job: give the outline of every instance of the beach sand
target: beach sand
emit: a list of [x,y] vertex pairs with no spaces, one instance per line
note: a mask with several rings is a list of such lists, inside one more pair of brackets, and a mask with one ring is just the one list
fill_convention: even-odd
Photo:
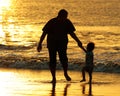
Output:
[[[93,81],[91,86],[87,83],[89,82],[80,83],[81,77],[81,72],[77,71],[68,71],[72,79],[72,81],[68,82],[65,79],[63,75],[63,71],[61,70],[57,70],[56,74],[57,76],[57,83],[54,85],[48,82],[52,81],[51,80],[51,75],[49,71],[50,70],[36,70],[10,69],[0,69],[0,96],[119,96],[120,94],[120,74],[108,73],[104,73],[94,72],[93,75]],[[89,76],[87,75],[86,75],[87,77]],[[87,79],[88,81],[88,78]]]

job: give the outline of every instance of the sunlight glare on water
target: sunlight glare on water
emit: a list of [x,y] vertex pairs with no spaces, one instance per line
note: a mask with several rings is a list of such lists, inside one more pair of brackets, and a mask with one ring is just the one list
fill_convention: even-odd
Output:
[[10,1],[12,0],[0,0],[0,8],[9,7],[10,5]]
[[21,82],[17,83],[17,81],[20,81],[15,79],[17,79],[17,78],[14,74],[13,72],[0,72],[0,87],[1,85],[0,90],[0,96],[12,96],[11,92],[15,91],[14,90],[13,86],[12,88],[13,84],[15,87],[17,85],[18,87],[18,84],[21,85],[19,83]]
[[3,18],[1,15],[2,13],[3,17],[5,13],[6,15],[6,13],[9,9],[11,4],[11,0],[0,0],[0,23],[2,18]]

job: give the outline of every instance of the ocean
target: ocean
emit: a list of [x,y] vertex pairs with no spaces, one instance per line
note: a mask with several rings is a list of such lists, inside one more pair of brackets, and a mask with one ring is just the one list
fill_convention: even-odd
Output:
[[[120,7],[120,1],[118,0],[4,0],[4,2],[0,0],[0,54],[0,67],[11,68],[17,68],[40,69],[48,69],[48,63],[49,61],[48,56],[48,52],[46,46],[46,40],[44,40],[43,44],[43,48],[41,52],[39,54],[36,50],[39,39],[41,35],[43,26],[45,25],[48,20],[57,16],[57,12],[61,9],[65,9],[67,10],[69,14],[68,18],[72,21],[76,29],[76,34],[82,42],[84,47],[86,47],[87,43],[91,41],[95,43],[94,58],[95,67],[94,71],[120,73],[120,38],[120,11],[119,13]],[[69,65],[69,69],[72,70],[81,70],[85,60],[85,53],[78,47],[76,42],[69,36],[68,52]],[[57,68],[61,70],[61,66],[58,59],[58,64]]]

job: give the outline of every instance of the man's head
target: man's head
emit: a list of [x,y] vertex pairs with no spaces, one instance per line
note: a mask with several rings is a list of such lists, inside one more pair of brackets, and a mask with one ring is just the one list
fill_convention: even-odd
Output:
[[58,13],[57,19],[58,17],[58,19],[63,21],[67,19],[68,13],[65,9],[61,9]]

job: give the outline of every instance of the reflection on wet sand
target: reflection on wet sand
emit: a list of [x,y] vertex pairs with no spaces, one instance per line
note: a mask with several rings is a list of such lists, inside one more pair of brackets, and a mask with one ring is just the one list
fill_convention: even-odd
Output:
[[55,96],[56,95],[55,92],[56,83],[53,83],[52,85],[51,96]]
[[65,88],[64,89],[64,95],[62,96],[67,96],[67,91],[71,84],[66,84]]
[[[81,91],[83,95],[88,96],[93,96],[92,93],[92,83],[87,84],[89,83],[85,83],[83,84],[82,85],[82,90],[79,91]],[[57,93],[55,92],[57,91],[56,88],[56,83],[52,83],[52,89],[50,93],[50,96],[56,96]],[[71,85],[72,84],[68,83],[66,85],[65,83],[64,92],[63,90],[63,95],[61,96],[68,96],[67,92],[68,94],[68,89]],[[87,86],[89,87],[87,91],[86,89],[86,85]],[[87,92],[88,92],[88,93],[87,94]]]
[[[56,96],[56,92],[55,91],[56,87],[56,83],[52,83],[52,89],[50,94],[52,94],[49,96]],[[63,96],[67,96],[67,92],[69,87],[70,87],[71,84],[66,84],[64,88],[64,91]]]
[[[87,96],[93,96],[92,93],[92,83],[89,83],[89,87],[88,94]],[[82,87],[82,94],[87,94],[86,91],[86,84],[83,84]]]
[[[65,80],[63,75],[61,75],[63,71],[59,71],[57,74],[58,78],[57,83],[54,84],[50,83],[49,84],[51,75],[49,71],[47,70],[31,70],[13,69],[0,69],[0,96],[99,96],[113,96],[113,94],[118,94],[115,96],[119,96],[120,92],[119,91],[120,81],[117,80],[120,78],[120,75],[114,74],[108,74],[106,73],[102,74],[98,73],[94,74],[94,76],[92,84],[84,83],[80,83],[79,81],[80,73],[75,71],[70,72],[71,76],[73,79],[72,81],[68,82]],[[111,87],[115,87],[113,88],[111,90]],[[100,78],[103,77],[105,78]],[[93,93],[92,91],[93,89]]]

